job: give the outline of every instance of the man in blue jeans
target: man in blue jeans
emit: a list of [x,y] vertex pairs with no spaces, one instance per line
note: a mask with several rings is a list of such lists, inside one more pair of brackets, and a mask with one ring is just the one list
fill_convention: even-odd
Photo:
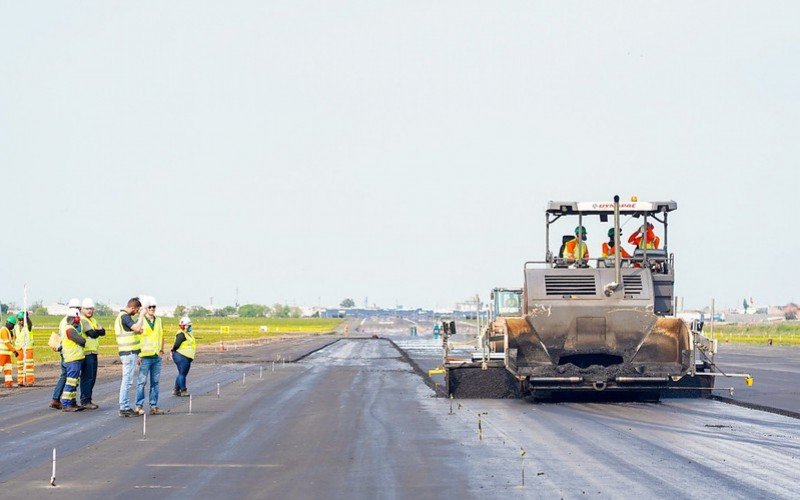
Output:
[[[66,366],[64,363],[63,354],[60,346],[58,350],[60,357],[61,374],[55,386],[55,387],[49,407],[52,409],[62,409],[60,398],[66,383],[67,373]],[[67,307],[70,309],[77,308],[81,305],[79,299],[75,298],[71,298],[68,302]],[[66,316],[59,322],[59,333],[65,327],[67,320]]]
[[196,343],[192,329],[192,324],[189,316],[183,316],[179,322],[179,331],[177,332],[172,350],[172,358],[178,371],[173,392],[173,395],[181,397],[190,396],[186,384],[186,379],[196,352]]
[[130,406],[129,391],[133,381],[134,371],[138,361],[138,356],[141,349],[142,315],[136,323],[132,317],[139,313],[142,305],[138,297],[134,297],[129,300],[126,307],[121,310],[115,321],[115,333],[120,359],[122,363],[122,377],[119,395],[119,417],[139,416]]
[[159,415],[163,413],[158,407],[159,389],[159,382],[162,364],[161,356],[164,352],[163,339],[163,329],[161,319],[155,316],[156,302],[153,297],[148,297],[142,325],[141,346],[139,361],[139,370],[136,397],[136,412],[140,415],[144,415],[144,389],[149,375],[150,388],[149,393],[150,414]]
[[81,304],[81,321],[82,325],[81,332],[86,341],[84,348],[84,358],[81,370],[80,389],[80,394],[81,406],[88,410],[98,409],[98,405],[92,402],[93,389],[96,382],[98,363],[99,337],[105,336],[106,332],[100,325],[94,317],[95,305],[91,298],[85,298]]

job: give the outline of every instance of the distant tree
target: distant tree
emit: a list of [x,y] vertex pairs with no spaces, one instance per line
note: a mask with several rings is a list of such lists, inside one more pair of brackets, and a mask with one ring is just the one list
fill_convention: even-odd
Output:
[[291,312],[291,308],[287,305],[283,305],[279,303],[275,303],[272,308],[271,316],[277,318],[288,318]]
[[201,306],[192,306],[189,311],[189,316],[197,318],[202,317],[208,317],[212,315],[211,311]]
[[41,305],[33,309],[32,312],[33,315],[48,315],[48,311],[46,307],[45,307]]
[[100,316],[114,316],[114,311],[106,304],[97,302],[95,305],[95,315]]
[[797,312],[795,311],[790,311],[785,313],[785,319],[788,320],[797,320]]
[[225,307],[215,310],[213,315],[217,317],[226,317],[238,314],[237,313],[237,308],[230,306],[225,306]]
[[4,303],[0,303],[0,313],[4,315],[8,313],[9,307],[9,305]]
[[345,308],[350,308],[355,307],[355,302],[350,298],[346,298],[340,303],[340,307]]
[[240,306],[238,310],[239,317],[262,317],[266,315],[268,311],[268,307],[264,305],[256,304],[245,304]]
[[302,315],[302,311],[300,308],[296,307],[292,307],[291,309],[290,307],[290,317],[293,318],[300,318]]
[[185,316],[188,310],[186,306],[184,305],[177,305],[174,311],[174,316],[178,317],[181,316]]

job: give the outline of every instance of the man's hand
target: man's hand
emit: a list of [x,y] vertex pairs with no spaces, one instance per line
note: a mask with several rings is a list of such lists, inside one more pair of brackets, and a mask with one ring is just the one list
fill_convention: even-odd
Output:
[[142,362],[141,358],[138,358],[137,356],[137,366],[140,366],[141,364],[141,360]]

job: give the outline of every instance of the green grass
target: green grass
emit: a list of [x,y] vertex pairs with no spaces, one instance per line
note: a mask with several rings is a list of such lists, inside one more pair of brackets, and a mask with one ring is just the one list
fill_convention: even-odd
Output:
[[[796,346],[800,346],[800,322],[793,321],[777,324],[733,325],[715,325],[714,337],[721,343],[761,345],[768,345],[768,340],[772,339],[773,345]],[[705,326],[704,332],[709,335],[708,325]]]
[[[266,318],[193,318],[193,329],[198,345],[217,343],[222,339],[226,342],[249,339],[257,339],[278,336],[285,334],[314,334],[327,333],[336,329],[343,320],[337,319],[303,318],[299,319]],[[36,362],[54,361],[60,358],[47,344],[51,332],[57,332],[61,316],[33,316],[32,320],[34,324],[34,348]],[[100,339],[100,355],[116,355],[117,350],[113,328],[115,317],[98,317],[98,322],[106,329],[107,335]],[[178,328],[178,318],[162,318],[165,335],[165,341],[170,347]],[[220,326],[230,326],[230,333],[220,334]],[[267,326],[268,332],[261,332],[260,326]]]

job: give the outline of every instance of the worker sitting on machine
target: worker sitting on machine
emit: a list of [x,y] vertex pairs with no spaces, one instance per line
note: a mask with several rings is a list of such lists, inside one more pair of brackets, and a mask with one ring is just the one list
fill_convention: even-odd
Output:
[[575,264],[579,267],[588,267],[587,261],[589,258],[589,253],[586,243],[587,235],[585,227],[581,226],[577,226],[575,229],[575,237],[565,243],[562,258],[570,264]]
[[[602,246],[602,253],[601,257],[605,260],[606,267],[614,267],[615,251],[615,238],[614,229],[612,226],[607,233],[609,238],[609,242],[604,242]],[[620,256],[622,259],[630,259],[631,255],[620,245]],[[624,260],[620,264],[625,264]],[[622,236],[621,230],[619,235]]]
[[629,237],[628,242],[637,248],[651,250],[660,248],[660,239],[654,232],[654,225],[651,223],[647,223],[645,231],[645,225],[643,225]]

